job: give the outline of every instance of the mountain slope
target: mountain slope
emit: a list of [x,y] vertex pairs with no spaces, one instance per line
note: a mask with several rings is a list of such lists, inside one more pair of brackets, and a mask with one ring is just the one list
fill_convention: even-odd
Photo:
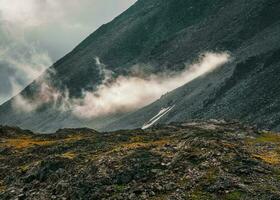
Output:
[[[269,128],[275,128],[279,123],[274,120],[277,116],[277,112],[271,113],[272,106],[279,108],[277,98],[270,98],[269,91],[278,96],[278,81],[268,81],[272,78],[277,79],[279,40],[279,15],[280,3],[276,0],[236,0],[232,1],[220,0],[209,1],[197,0],[139,0],[136,4],[111,22],[101,27],[78,46],[70,53],[56,63],[38,80],[26,88],[21,95],[28,99],[37,98],[41,82],[47,76],[52,86],[62,91],[68,89],[70,98],[79,98],[84,91],[94,91],[104,78],[93,58],[99,57],[102,63],[117,75],[129,75],[131,70],[136,65],[150,66],[146,73],[156,73],[168,70],[181,70],[185,67],[185,63],[190,63],[202,53],[208,51],[229,51],[232,55],[234,61],[212,74],[197,80],[167,95],[156,103],[127,117],[124,113],[97,119],[89,120],[79,119],[70,112],[62,112],[58,110],[50,103],[42,106],[34,112],[30,113],[18,112],[13,106],[15,98],[0,107],[0,124],[16,125],[33,130],[52,131],[65,126],[69,127],[88,126],[100,129],[104,128],[108,129],[140,127],[160,111],[161,107],[167,107],[171,104],[176,104],[174,108],[158,122],[165,122],[196,118],[239,118],[246,121],[262,123],[264,118],[268,120],[266,124]],[[257,89],[261,94],[249,95]],[[255,96],[262,98],[265,102],[255,103],[260,99]],[[261,85],[262,89],[258,90],[256,83]],[[254,108],[260,111],[254,115]]]
[[[224,9],[230,18],[222,19],[223,15],[213,19],[213,23],[208,22],[209,26],[204,26],[201,32],[208,32],[215,23],[219,22],[216,35],[227,30],[227,35],[223,35],[222,40],[216,39],[217,43],[225,43],[235,48],[231,48],[231,53],[234,60],[230,63],[210,74],[194,81],[165,95],[158,101],[109,125],[106,129],[121,129],[141,127],[160,111],[163,108],[174,106],[172,110],[156,122],[159,123],[167,123],[195,119],[209,119],[213,118],[230,119],[238,119],[248,123],[255,124],[263,128],[280,130],[280,104],[279,100],[280,96],[279,84],[280,66],[280,17],[279,13],[273,11],[280,6],[279,2],[273,1],[267,1],[262,4],[257,4],[251,3],[238,12],[246,12],[248,17],[247,21],[243,18],[229,16],[241,7],[232,6],[237,2],[235,1],[229,8],[225,7]],[[197,35],[192,36],[189,41],[196,41]],[[246,25],[240,33],[240,24]],[[222,23],[223,20],[228,26]]]
[[88,129],[64,129],[52,134],[38,135],[18,129],[6,127],[0,127],[0,199],[7,199],[128,199],[132,200],[145,199],[190,199],[194,200],[199,199],[205,200],[220,199],[232,200],[245,199],[280,199],[280,181],[279,183],[280,171],[279,149],[280,137],[277,133],[259,131],[250,127],[245,127],[235,122],[213,121],[201,122],[191,123],[175,123],[168,125],[154,127],[146,130],[120,131],[105,133],[101,133]]
[[[151,1],[141,0],[121,15],[111,22],[101,27],[78,46],[70,53],[53,65],[44,75],[29,86],[20,94],[24,97],[31,100],[37,97],[40,89],[41,82],[47,77],[52,86],[63,91],[65,88],[69,91],[70,97],[80,97],[84,90],[90,91],[95,89],[102,81],[103,77],[95,63],[94,58],[99,57],[103,63],[105,63],[108,69],[112,70],[117,74],[128,74],[129,68],[138,63],[152,63],[153,68],[150,72],[157,72],[161,69],[170,68],[182,68],[182,61],[180,61],[178,66],[172,64],[168,64],[168,59],[163,59],[153,53],[158,51],[163,43],[175,37],[176,33],[189,26],[203,21],[205,17],[214,12],[223,4],[221,0],[214,4],[210,3],[205,4],[204,1],[167,1],[153,0]],[[73,116],[69,113],[60,112],[51,105],[45,105],[34,112],[30,113],[18,112],[18,110],[13,108],[15,98],[0,107],[0,124],[16,125],[33,130],[48,131],[56,130],[61,127],[77,127],[89,124],[88,123]],[[100,126],[99,123],[104,124],[105,120],[94,120],[89,123],[96,128]],[[192,12],[187,12],[186,9],[192,7]],[[183,61],[189,58],[182,57]]]

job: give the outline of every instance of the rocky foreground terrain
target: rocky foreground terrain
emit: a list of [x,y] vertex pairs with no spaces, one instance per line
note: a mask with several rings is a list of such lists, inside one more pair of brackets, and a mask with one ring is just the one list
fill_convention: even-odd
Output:
[[264,131],[260,131],[250,127],[243,126],[236,122],[228,122],[211,120],[207,122],[196,122],[180,123],[158,126],[145,130],[135,130],[101,133],[88,129],[63,129],[54,134],[41,135],[15,128],[5,127],[0,127],[0,199],[112,199],[224,199],[280,199],[280,134]]

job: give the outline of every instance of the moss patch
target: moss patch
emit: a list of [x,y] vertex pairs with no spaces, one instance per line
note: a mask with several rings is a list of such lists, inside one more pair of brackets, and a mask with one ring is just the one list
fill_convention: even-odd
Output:
[[200,191],[201,190],[197,190],[193,192],[190,197],[191,200],[213,200],[214,198],[212,195],[206,192]]
[[225,196],[225,200],[239,200],[243,198],[244,197],[244,193],[238,190],[237,191],[233,191],[229,193]]
[[255,139],[250,141],[254,141],[256,143],[265,143],[269,142],[274,143],[280,143],[280,135],[275,133],[267,132],[263,132],[260,137],[258,137]]

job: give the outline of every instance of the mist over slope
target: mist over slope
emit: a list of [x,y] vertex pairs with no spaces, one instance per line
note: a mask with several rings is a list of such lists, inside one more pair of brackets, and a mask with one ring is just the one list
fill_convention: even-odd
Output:
[[[21,112],[13,106],[18,96],[0,107],[0,124],[16,125],[33,130],[50,131],[64,127],[90,126],[99,129],[112,129],[141,127],[160,111],[164,107],[174,106],[175,107],[157,122],[162,123],[197,118],[236,118],[270,128],[279,128],[279,92],[278,88],[279,84],[280,18],[280,2],[275,0],[238,0],[230,1],[220,0],[208,1],[198,0],[194,1],[176,0],[139,0],[136,4],[111,22],[101,27],[80,44],[70,53],[56,63],[42,76],[23,91],[20,95],[23,99],[32,104],[39,96],[43,83],[47,81],[51,93],[58,94],[49,98],[41,105],[31,112]],[[145,80],[152,75],[163,73],[171,74],[182,73],[186,67],[196,62],[197,58],[204,52],[231,52],[232,61],[172,92],[165,95],[158,101],[138,111],[132,112],[139,107],[120,112],[115,112],[105,116],[97,116],[89,114],[86,119],[73,114],[73,109],[69,109],[68,100],[83,99],[80,103],[81,107],[96,101],[97,92],[104,83],[107,75],[104,71],[100,74],[100,65],[94,58],[98,57],[115,81],[120,77],[129,80],[137,74],[137,78]],[[82,114],[87,111],[95,113],[96,106],[90,106],[80,110]],[[133,91],[133,84],[128,89],[123,91],[120,96],[124,97]],[[68,109],[61,110],[61,105]],[[88,97],[89,101],[84,101]]]

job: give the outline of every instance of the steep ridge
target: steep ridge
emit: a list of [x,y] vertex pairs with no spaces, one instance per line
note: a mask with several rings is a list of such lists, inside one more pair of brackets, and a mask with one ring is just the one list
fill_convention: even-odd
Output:
[[[137,64],[149,65],[148,73],[155,73],[167,70],[180,70],[184,68],[184,64],[192,62],[200,54],[207,51],[229,51],[234,60],[229,64],[209,75],[201,78],[164,96],[157,102],[128,116],[119,113],[115,115],[94,119],[89,121],[75,117],[69,112],[62,112],[56,109],[51,105],[44,105],[32,113],[17,112],[13,107],[13,99],[0,107],[0,124],[18,125],[24,128],[43,131],[52,131],[62,127],[68,127],[89,126],[100,129],[112,129],[141,127],[160,111],[162,107],[176,106],[158,121],[160,123],[197,118],[238,118],[242,120],[259,124],[269,128],[277,128],[278,124],[277,119],[278,98],[279,94],[277,76],[279,63],[277,53],[280,48],[279,39],[279,15],[280,3],[276,0],[236,0],[232,1],[218,0],[213,1],[193,0],[139,0],[136,4],[111,22],[101,27],[78,46],[70,53],[53,65],[41,78],[49,77],[51,83],[56,88],[63,90],[67,88],[70,97],[79,97],[84,90],[95,90],[104,77],[93,59],[98,56],[102,63],[117,74],[128,75],[132,67]],[[37,95],[40,81],[36,80],[21,93],[26,98],[31,99]]]

